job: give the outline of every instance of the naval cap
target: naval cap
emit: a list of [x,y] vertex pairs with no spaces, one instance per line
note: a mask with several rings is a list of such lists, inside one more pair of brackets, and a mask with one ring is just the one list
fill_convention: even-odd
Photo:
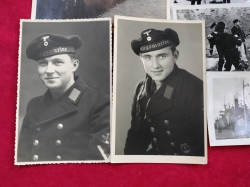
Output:
[[143,53],[153,51],[164,48],[165,47],[172,46],[170,45],[178,46],[180,42],[179,39],[178,34],[173,30],[169,28],[168,28],[164,30],[148,29],[143,31],[140,38],[132,41],[131,44],[132,50],[133,50],[135,54],[140,55],[138,54]]
[[82,44],[81,38],[80,37],[76,35],[66,36],[55,34],[43,34],[35,39],[30,43],[26,49],[26,54],[28,59],[32,59],[36,61],[40,59],[60,54],[76,54],[76,49],[80,48]]
[[234,24],[238,22],[241,22],[237,19],[233,20],[233,22]]

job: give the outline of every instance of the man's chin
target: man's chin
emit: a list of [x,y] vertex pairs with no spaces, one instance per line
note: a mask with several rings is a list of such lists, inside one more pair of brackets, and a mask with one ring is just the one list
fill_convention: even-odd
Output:
[[58,89],[59,87],[60,86],[56,84],[52,84],[44,83],[45,86],[49,89]]

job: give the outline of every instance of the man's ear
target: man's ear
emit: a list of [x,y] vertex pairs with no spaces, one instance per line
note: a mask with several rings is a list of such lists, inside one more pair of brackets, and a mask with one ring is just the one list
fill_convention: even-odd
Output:
[[79,60],[77,59],[76,58],[73,62],[74,69],[72,70],[75,71],[78,69],[79,65]]
[[174,55],[173,55],[176,60],[178,59],[179,55],[179,51],[177,50],[175,50]]

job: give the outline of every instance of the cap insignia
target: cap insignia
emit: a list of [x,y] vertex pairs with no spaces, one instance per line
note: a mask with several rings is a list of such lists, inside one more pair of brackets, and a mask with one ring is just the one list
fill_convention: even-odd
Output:
[[44,42],[44,46],[48,46],[48,42],[46,41],[49,37],[50,36],[46,36],[42,37],[42,38]]
[[151,41],[151,36],[150,38],[149,33],[152,31],[150,30],[147,31],[142,34],[146,34],[148,36],[147,39],[149,41]]

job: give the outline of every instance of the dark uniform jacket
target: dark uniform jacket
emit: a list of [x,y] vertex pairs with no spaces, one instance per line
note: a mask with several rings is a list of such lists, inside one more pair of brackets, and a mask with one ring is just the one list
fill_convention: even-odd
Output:
[[54,103],[52,102],[51,95],[49,90],[42,96],[34,98],[28,103],[27,109],[27,113],[23,121],[19,139],[17,159],[18,162],[29,161],[51,161],[58,160],[62,161],[73,160],[104,160],[103,153],[109,154],[110,147],[109,143],[110,129],[110,100],[109,96],[98,92],[88,87],[81,78],[77,78],[74,84]]
[[245,42],[246,37],[244,32],[239,26],[235,26],[233,27],[232,27],[231,31],[233,35],[237,35],[242,41],[243,42]]
[[[177,155],[200,156],[204,156],[204,125],[203,102],[203,84],[201,80],[184,70],[180,69],[175,65],[174,69],[171,73],[165,80],[162,86],[154,93],[152,93],[152,85],[154,85],[152,80],[149,76],[145,81],[140,82],[137,87],[132,108],[132,118],[131,127],[129,130],[124,151],[126,155],[154,155],[158,154],[163,155]],[[148,147],[151,143],[152,148]]]
[[218,33],[214,31],[210,34],[209,34],[207,38],[210,44],[215,45],[214,41],[217,36]]
[[226,71],[232,70],[231,69],[232,64],[234,65],[237,70],[238,68],[240,58],[237,46],[239,46],[243,43],[242,42],[240,39],[240,38],[234,36],[234,35],[226,33],[218,33],[216,38],[214,41],[218,50],[218,51],[222,51],[225,57],[226,61],[226,66],[225,64]]

